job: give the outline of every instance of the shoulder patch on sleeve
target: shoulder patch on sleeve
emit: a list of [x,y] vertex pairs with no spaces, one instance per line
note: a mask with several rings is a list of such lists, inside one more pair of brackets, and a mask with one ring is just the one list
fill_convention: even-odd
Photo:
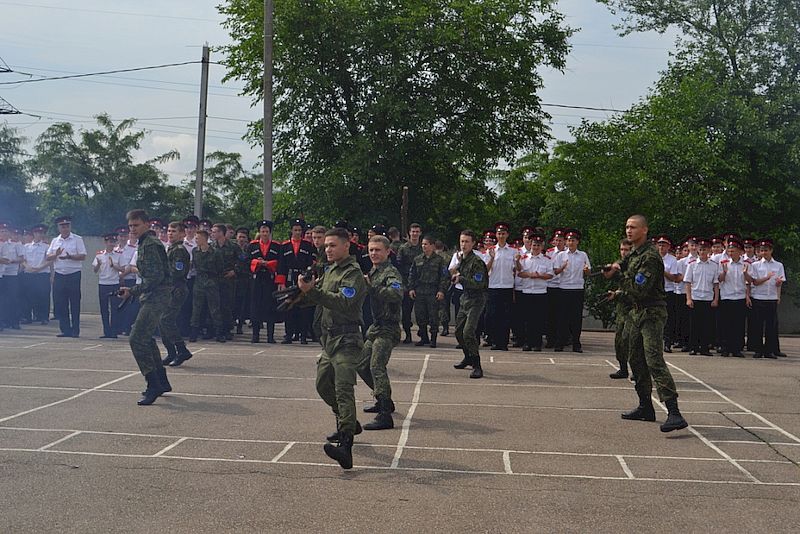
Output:
[[475,273],[473,277],[476,282],[482,282],[483,278],[483,274],[481,273]]
[[390,284],[390,286],[391,288],[397,290],[401,290],[402,288],[401,282],[395,281]]
[[641,272],[636,274],[634,280],[637,285],[644,285],[647,279],[647,278],[645,274]]
[[180,261],[176,261],[178,262],[175,262],[175,269],[178,271],[183,271],[185,267],[184,262]]
[[351,287],[342,287],[341,291],[344,297],[349,299],[352,298],[356,295],[356,291],[355,288]]

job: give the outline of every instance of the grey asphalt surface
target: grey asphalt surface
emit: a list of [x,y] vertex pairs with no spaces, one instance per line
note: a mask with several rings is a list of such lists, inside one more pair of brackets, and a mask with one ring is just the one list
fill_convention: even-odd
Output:
[[[5,532],[277,532],[665,532],[738,532],[751,531],[796,532],[800,516],[800,338],[782,338],[782,348],[790,357],[778,360],[708,358],[680,353],[666,355],[680,392],[681,409],[692,426],[686,430],[662,435],[656,423],[622,421],[618,414],[636,404],[631,382],[607,378],[614,369],[612,333],[584,333],[584,354],[483,350],[485,379],[476,381],[451,366],[461,358],[453,337],[440,338],[439,349],[398,346],[389,365],[397,410],[394,429],[357,435],[352,471],[343,471],[322,453],[323,438],[335,428],[333,416],[314,391],[314,372],[318,346],[250,345],[247,334],[230,343],[200,342],[190,346],[197,356],[169,374],[174,390],[147,408],[135,404],[143,384],[125,339],[99,341],[99,318],[84,316],[81,339],[57,339],[55,325],[0,332],[0,531]],[[361,382],[356,391],[360,407],[371,398]]]

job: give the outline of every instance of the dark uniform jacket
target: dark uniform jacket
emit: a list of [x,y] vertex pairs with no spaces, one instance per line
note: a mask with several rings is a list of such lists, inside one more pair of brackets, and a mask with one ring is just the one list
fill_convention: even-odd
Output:
[[430,257],[421,254],[414,259],[409,276],[408,291],[413,290],[418,293],[425,294],[435,294],[439,292],[445,293],[448,288],[450,277],[448,267],[448,263],[438,254],[432,253]]
[[620,264],[622,276],[620,287],[621,295],[631,302],[634,308],[657,306],[666,306],[666,297],[664,281],[664,265],[663,260],[654,245],[647,240],[644,244],[634,249]]
[[329,355],[336,351],[339,336],[354,335],[360,344],[361,338],[359,326],[362,320],[362,306],[367,294],[366,282],[355,257],[349,256],[339,262],[328,265],[322,277],[309,292],[305,294],[300,302],[301,306],[320,305],[323,309],[321,319],[321,330],[323,336],[328,336],[325,348]]
[[305,240],[294,241],[288,240],[283,243],[281,255],[278,265],[278,274],[283,277],[284,283],[286,286],[296,285],[298,277],[309,267],[313,265],[316,251],[312,243]]
[[407,242],[400,246],[398,250],[398,268],[403,278],[404,284],[408,287],[408,279],[413,262],[416,257],[422,253],[421,240],[416,246],[411,244],[411,242]]
[[367,287],[373,316],[373,327],[392,327],[397,330],[399,336],[399,325],[401,317],[401,311],[403,296],[403,288],[402,281],[399,271],[388,261],[377,266],[373,266],[369,273],[369,279]]
[[130,290],[130,294],[134,297],[139,297],[140,302],[146,302],[148,295],[165,290],[169,284],[169,268],[166,251],[162,243],[156,238],[146,233],[138,239],[137,258],[137,268],[143,283],[133,286]]
[[202,251],[198,245],[193,251],[192,258],[192,262],[197,274],[196,275],[197,283],[216,283],[219,279],[223,271],[222,259],[217,250],[209,246],[206,251]]
[[222,265],[222,272],[226,273],[230,271],[235,271],[239,255],[240,247],[228,239],[223,246],[215,242],[212,246],[218,253],[220,257]]
[[169,267],[169,276],[172,287],[185,287],[187,282],[187,277],[191,264],[191,258],[183,243],[183,239],[170,245],[167,251],[167,255]]

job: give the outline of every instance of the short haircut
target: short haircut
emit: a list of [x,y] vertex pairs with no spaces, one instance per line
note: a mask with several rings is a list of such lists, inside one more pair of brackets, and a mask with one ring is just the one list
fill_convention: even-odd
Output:
[[228,232],[229,231],[236,231],[234,226],[231,224],[229,223],[225,225]]
[[421,240],[428,241],[430,244],[435,245],[436,240],[430,235],[426,235],[422,237]]
[[149,219],[148,215],[145,210],[141,209],[135,209],[127,212],[126,217],[128,221],[134,220],[138,220],[149,224]]
[[342,228],[338,228],[334,227],[336,228],[332,228],[325,233],[325,237],[336,237],[343,241],[348,242],[350,241],[350,235],[347,229]]
[[465,229],[460,232],[460,235],[468,236],[472,239],[473,243],[477,243],[478,239],[477,235],[473,231],[469,229]]
[[421,230],[422,228],[420,224],[418,223],[411,223],[409,226],[409,230],[414,229],[416,228]]
[[629,221],[631,219],[635,219],[639,221],[643,226],[648,227],[648,223],[647,218],[643,215],[639,214],[635,214],[628,217]]
[[390,239],[399,238],[400,234],[400,232],[398,228],[394,226],[391,226],[387,231],[387,235]]
[[249,238],[250,233],[249,229],[245,228],[240,228],[236,230],[237,237],[239,233],[240,234],[243,234],[247,236]]
[[436,240],[434,244],[435,248],[438,250],[444,250],[445,248],[445,247],[444,243],[440,240]]
[[370,238],[368,242],[371,243],[378,243],[383,244],[384,248],[388,248],[390,246],[390,242],[389,239],[383,236],[378,234]]
[[205,237],[207,240],[209,237],[209,232],[206,230],[202,230],[202,229],[197,231],[196,235],[201,236],[201,235]]
[[620,240],[619,245],[622,246],[626,246],[631,247],[633,246],[633,242],[629,239],[628,238],[624,238]]
[[182,232],[185,232],[186,228],[185,224],[183,222],[179,221],[172,221],[168,224],[168,228],[172,228],[178,230]]
[[312,227],[312,233],[319,234],[325,234],[327,231],[326,227],[319,225]]
[[220,230],[224,233],[226,233],[228,229],[227,225],[223,223],[217,223],[213,225],[212,228]]

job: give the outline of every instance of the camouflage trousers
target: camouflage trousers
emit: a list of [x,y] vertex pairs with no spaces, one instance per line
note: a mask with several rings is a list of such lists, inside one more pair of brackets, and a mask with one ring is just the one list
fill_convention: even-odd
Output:
[[398,324],[393,327],[373,325],[368,329],[358,368],[358,374],[373,391],[373,395],[377,398],[382,397],[391,398],[391,387],[387,367],[393,349],[400,341],[400,329]]
[[173,346],[184,341],[180,333],[177,323],[177,319],[188,293],[188,288],[184,285],[171,287],[170,296],[170,300],[163,312],[160,319],[159,328],[163,344],[167,347]]
[[660,400],[664,402],[678,397],[676,386],[663,356],[663,332],[667,317],[667,311],[665,307],[648,307],[639,310],[635,309],[631,310],[629,317],[630,326],[627,341],[629,345],[629,361],[633,375],[636,381],[635,388],[639,396],[650,396],[654,382]]
[[337,416],[340,431],[355,433],[357,419],[356,416],[354,388],[356,383],[356,371],[360,361],[363,348],[363,339],[361,333],[333,336],[324,333],[321,340],[323,347],[323,351],[317,363],[316,388],[318,393],[325,403],[329,405]]
[[135,359],[142,375],[146,375],[150,372],[163,367],[160,352],[154,338],[157,329],[163,312],[170,302],[169,286],[163,286],[147,294],[144,300],[140,298],[140,308],[129,337],[129,343]]
[[466,360],[472,365],[480,364],[479,345],[478,337],[476,332],[480,322],[481,316],[487,301],[487,296],[486,292],[471,292],[465,291],[462,295],[460,308],[456,318],[455,335],[458,342],[461,346]]
[[218,332],[222,331],[223,326],[220,313],[219,294],[219,288],[217,280],[197,278],[194,285],[193,294],[192,312],[190,324],[192,328],[198,328],[202,326],[203,320],[203,316],[206,307],[211,320]]
[[440,303],[436,298],[436,293],[426,292],[422,293],[416,293],[416,297],[414,307],[416,321],[421,333],[425,330],[426,327],[430,327],[430,332],[435,333],[439,325]]
[[630,328],[629,311],[623,311],[618,309],[616,313],[614,345],[616,358],[619,364],[620,370],[628,371],[628,351],[629,353],[628,338],[630,335]]

